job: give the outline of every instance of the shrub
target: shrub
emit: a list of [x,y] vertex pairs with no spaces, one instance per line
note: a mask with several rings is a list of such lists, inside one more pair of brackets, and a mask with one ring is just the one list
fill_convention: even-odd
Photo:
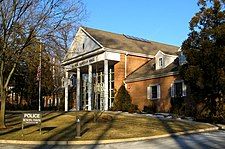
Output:
[[131,98],[127,90],[126,89],[124,83],[119,89],[115,98],[113,105],[112,110],[116,111],[131,112],[131,113],[136,112],[134,111],[138,109],[137,106],[133,105],[131,102]]
[[152,114],[156,112],[157,111],[156,108],[157,110],[156,102],[149,100],[148,99],[148,104],[149,105],[145,106],[144,105],[143,112]]
[[172,104],[171,112],[174,114],[181,115],[185,114],[185,103],[184,98],[180,97],[176,97],[178,98],[171,98],[171,106]]
[[128,111],[130,113],[136,113],[134,112],[140,113],[140,112],[137,105],[131,104],[131,106]]

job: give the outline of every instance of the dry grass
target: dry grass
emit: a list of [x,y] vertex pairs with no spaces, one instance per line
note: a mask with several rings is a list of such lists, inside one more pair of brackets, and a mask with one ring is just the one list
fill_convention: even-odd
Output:
[[[197,129],[210,127],[209,125],[197,123],[186,122],[174,120],[163,120],[155,118],[141,117],[143,116],[128,115],[123,113],[103,112],[105,113],[98,112],[98,120],[95,124],[93,121],[93,112],[56,112],[48,113],[43,113],[42,126],[42,134],[39,134],[39,127],[36,125],[27,125],[24,130],[24,136],[22,137],[21,125],[21,121],[20,114],[8,114],[6,117],[7,127],[8,128],[0,131],[0,139],[15,140],[73,140],[93,140],[114,139],[127,138],[140,137],[144,137],[177,132]],[[82,137],[78,139],[75,138],[76,132],[76,125],[75,120],[78,115],[81,117],[82,123]]]

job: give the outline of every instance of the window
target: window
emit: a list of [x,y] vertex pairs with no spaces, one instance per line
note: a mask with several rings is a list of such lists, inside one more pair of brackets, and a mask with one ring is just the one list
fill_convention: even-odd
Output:
[[110,68],[109,71],[109,98],[108,102],[110,102],[108,104],[111,109],[114,99],[114,68]]
[[83,50],[85,49],[85,45],[84,42],[82,46]]
[[163,65],[163,58],[159,58],[159,67],[162,67]]
[[159,99],[161,95],[160,94],[160,85],[159,84],[157,85],[151,85],[148,87],[147,88],[147,99],[153,99],[151,100],[158,99]]
[[186,96],[186,86],[183,81],[177,81],[172,84],[171,85],[171,97],[175,98],[184,97]]

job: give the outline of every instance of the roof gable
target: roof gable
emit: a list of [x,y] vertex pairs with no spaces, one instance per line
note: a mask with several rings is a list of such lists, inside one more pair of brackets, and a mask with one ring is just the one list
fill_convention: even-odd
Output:
[[93,51],[102,47],[102,45],[96,41],[93,37],[88,34],[83,28],[79,28],[78,32],[77,32],[75,37],[66,55],[64,59],[64,61],[67,60],[71,59],[83,53]]

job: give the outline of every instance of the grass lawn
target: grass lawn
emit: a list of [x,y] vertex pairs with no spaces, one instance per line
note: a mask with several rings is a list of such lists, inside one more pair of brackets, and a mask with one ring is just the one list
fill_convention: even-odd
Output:
[[[165,134],[183,131],[192,130],[212,127],[206,124],[190,122],[186,122],[177,120],[165,120],[160,119],[127,114],[116,112],[98,112],[98,118],[97,123],[93,121],[94,112],[43,112],[42,121],[42,134],[39,134],[39,129],[38,125],[27,125],[24,129],[24,135],[22,138],[21,123],[21,113],[8,113],[6,116],[6,121],[7,129],[0,130],[0,139],[15,140],[47,141],[54,140],[64,140],[68,141],[77,140],[98,140],[115,139],[151,136]],[[82,127],[81,129],[82,133],[82,138],[75,138],[76,134],[76,124],[75,120],[78,115],[81,117]]]

